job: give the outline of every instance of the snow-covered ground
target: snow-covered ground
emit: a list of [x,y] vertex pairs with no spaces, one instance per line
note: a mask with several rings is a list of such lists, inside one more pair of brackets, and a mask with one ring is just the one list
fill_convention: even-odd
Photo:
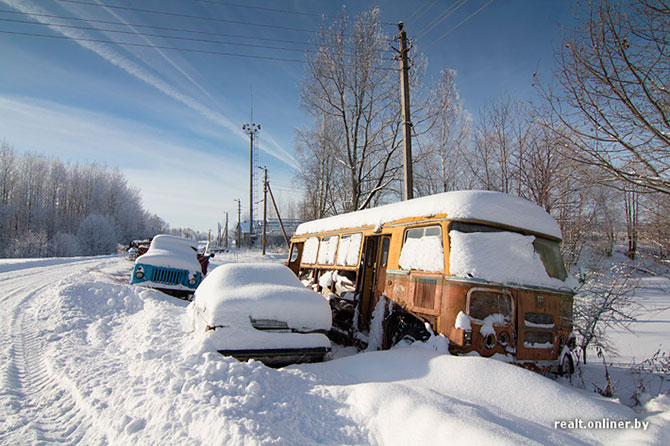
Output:
[[626,329],[619,328],[611,330],[610,337],[617,351],[615,361],[623,363],[639,362],[652,356],[659,348],[663,351],[670,352],[670,277],[655,276],[657,277],[644,277],[638,278],[638,284],[635,292],[636,300],[642,307],[635,321]]
[[[152,290],[127,285],[132,264],[123,258],[107,257],[18,261],[0,260],[0,444],[105,444],[346,445],[505,444],[513,445],[670,444],[670,396],[660,396],[635,409],[593,393],[590,381],[605,373],[596,361],[584,370],[584,390],[564,380],[556,381],[502,362],[474,357],[451,357],[417,345],[381,352],[367,352],[322,363],[271,369],[255,361],[244,363],[206,351],[195,340],[185,316],[187,303]],[[576,420],[650,423],[648,429],[561,429]],[[212,266],[231,261],[282,261],[284,254],[261,257],[251,252],[217,255]],[[643,343],[656,344],[667,331],[667,314],[638,333]],[[670,291],[667,287],[654,298],[662,306],[670,305]],[[626,381],[625,370],[613,370],[615,380]]]

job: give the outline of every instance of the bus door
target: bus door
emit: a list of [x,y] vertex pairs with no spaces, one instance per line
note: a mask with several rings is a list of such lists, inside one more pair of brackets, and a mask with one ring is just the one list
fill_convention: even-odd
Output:
[[368,330],[372,313],[384,290],[386,278],[386,271],[390,241],[390,235],[376,235],[372,236],[366,236],[364,240],[364,256],[361,263],[361,270],[358,294],[360,295],[359,320],[358,324],[361,331]]

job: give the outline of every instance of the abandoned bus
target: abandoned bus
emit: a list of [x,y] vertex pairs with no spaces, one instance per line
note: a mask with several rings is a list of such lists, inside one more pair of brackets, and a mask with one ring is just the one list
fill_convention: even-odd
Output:
[[353,342],[359,334],[369,332],[373,317],[383,317],[382,348],[389,348],[402,339],[427,339],[426,322],[434,332],[449,338],[449,350],[455,354],[474,354],[506,360],[535,370],[571,373],[573,364],[570,351],[575,342],[572,333],[573,281],[566,272],[560,251],[561,232],[555,220],[540,207],[524,199],[502,193],[486,191],[455,191],[424,197],[304,223],[299,226],[291,240],[291,248],[287,264],[305,284],[329,297],[333,311],[333,323],[340,335]]

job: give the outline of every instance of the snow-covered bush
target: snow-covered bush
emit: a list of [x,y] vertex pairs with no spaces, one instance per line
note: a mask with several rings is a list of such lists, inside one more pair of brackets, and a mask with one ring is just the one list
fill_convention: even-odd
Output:
[[29,231],[18,238],[17,238],[8,250],[9,257],[14,257],[18,258],[25,257],[25,258],[32,257],[43,257],[47,255],[48,245],[48,239],[45,232],[41,231]]
[[81,250],[78,238],[74,234],[59,232],[53,237],[50,250],[52,255],[58,257],[69,257],[79,255]]
[[631,371],[635,387],[632,398],[637,405],[643,405],[651,399],[652,395],[658,395],[663,393],[668,394],[670,391],[666,389],[666,385],[670,380],[670,354],[659,349],[653,356],[632,367]]
[[118,227],[112,217],[95,214],[89,214],[80,224],[77,234],[83,255],[92,255],[109,254],[115,251],[118,234]]
[[607,341],[605,332],[608,327],[625,327],[634,321],[640,309],[638,304],[634,299],[634,291],[636,287],[636,282],[631,276],[631,272],[622,267],[615,266],[606,271],[593,270],[587,274],[577,290],[574,302],[574,329],[578,336],[578,345],[581,351],[582,361],[586,364],[586,352],[589,347],[604,351],[613,351],[612,347]]

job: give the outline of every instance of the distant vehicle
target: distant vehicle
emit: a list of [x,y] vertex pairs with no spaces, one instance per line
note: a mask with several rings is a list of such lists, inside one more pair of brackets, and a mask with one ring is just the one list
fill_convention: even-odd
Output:
[[240,360],[256,359],[269,366],[277,367],[295,363],[321,361],[326,353],[330,351],[330,342],[325,334],[331,327],[331,313],[327,300],[319,294],[305,288],[286,266],[273,264],[224,264],[213,270],[203,281],[196,291],[194,301],[189,307],[196,336],[205,336],[207,343],[226,356],[232,356]]
[[330,297],[334,321],[333,334],[354,343],[369,331],[374,310],[379,302],[384,303],[383,348],[389,348],[403,339],[425,340],[429,335],[425,325],[448,338],[450,351],[456,354],[476,353],[486,357],[495,356],[540,371],[572,372],[573,362],[570,351],[574,348],[573,323],[573,280],[566,272],[560,250],[561,233],[555,220],[540,207],[526,200],[503,193],[483,191],[454,191],[350,213],[305,223],[299,226],[291,240],[291,248],[287,264],[305,285]]
[[175,296],[183,298],[191,296],[199,284],[207,270],[207,264],[203,265],[199,260],[195,242],[184,238],[168,235],[157,235],[152,239],[147,251],[136,258],[135,265],[130,278],[130,284],[154,288]]
[[127,251],[128,259],[135,262],[136,258],[142,255],[147,251],[151,241],[149,240],[134,240],[129,243],[129,248]]

